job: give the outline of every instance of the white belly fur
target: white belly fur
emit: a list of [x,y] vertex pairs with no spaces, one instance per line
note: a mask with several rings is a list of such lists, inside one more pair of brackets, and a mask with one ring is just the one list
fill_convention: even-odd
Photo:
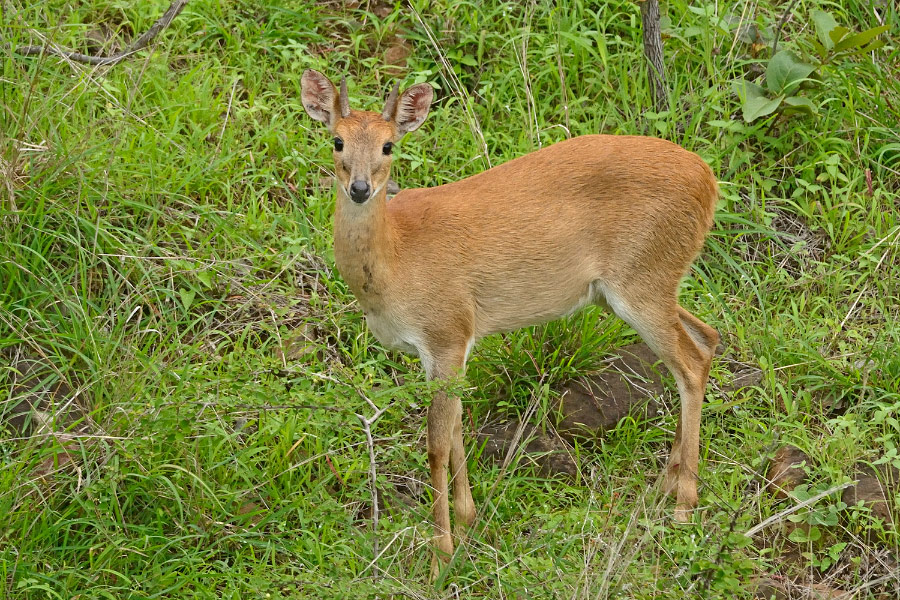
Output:
[[418,334],[405,324],[389,315],[384,314],[366,313],[366,319],[368,327],[382,345],[388,348],[419,355],[421,344]]
[[[433,366],[432,359],[429,355],[420,331],[410,325],[398,314],[389,312],[385,313],[367,312],[366,319],[369,329],[380,343],[387,348],[402,351],[418,356],[430,376]],[[520,325],[498,328],[492,331],[481,332],[467,342],[464,360],[467,360],[475,342],[484,335],[506,331],[537,323],[571,315],[580,310],[587,305],[597,303],[605,305],[610,291],[605,288],[600,280],[593,280],[587,287],[586,291],[572,302],[537,319],[532,315]]]

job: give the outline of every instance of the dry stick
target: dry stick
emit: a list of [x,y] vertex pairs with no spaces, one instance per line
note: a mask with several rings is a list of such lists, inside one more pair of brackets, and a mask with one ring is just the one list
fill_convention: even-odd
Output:
[[[843,330],[844,326],[855,310],[862,296],[869,288],[863,287],[858,294],[843,320],[835,331],[831,343],[833,345],[839,333]],[[889,242],[885,251],[873,271],[873,276],[877,275],[889,252],[893,249],[894,244],[900,237],[900,228],[898,228],[894,236],[894,242]],[[875,247],[892,235],[890,234],[878,242]],[[872,247],[866,254],[871,254]]]
[[379,515],[378,502],[377,479],[374,445],[373,437],[371,431],[371,427],[381,416],[386,411],[388,407],[378,409],[376,405],[360,390],[353,385],[357,392],[369,405],[375,411],[372,417],[368,418],[361,414],[357,413],[356,416],[362,423],[366,437],[370,463],[369,467],[372,501],[373,560],[372,566],[376,577],[381,577],[382,574],[380,569],[375,562],[380,555],[377,533]]
[[49,44],[41,46],[23,46],[15,49],[16,53],[22,55],[40,55],[46,52],[77,62],[103,66],[108,65],[114,65],[146,47],[160,32],[167,28],[172,21],[183,9],[190,0],[175,0],[161,17],[142,35],[130,46],[125,51],[109,56],[93,56],[71,51],[66,51]]
[[792,2],[787,6],[780,19],[777,27],[773,43],[772,52],[773,57],[777,52],[777,48],[781,35],[782,30],[793,9],[797,2],[797,0],[792,0]]
[[795,505],[779,512],[763,521],[746,532],[744,535],[749,538],[771,524],[780,521],[785,517],[801,509],[816,503],[821,499],[834,493],[856,484],[856,481],[849,481],[843,484],[837,485]]
[[222,141],[229,119],[237,86],[240,80],[236,79],[233,84],[225,117],[222,127],[219,134],[219,140],[218,138],[214,156],[218,157],[220,150]]

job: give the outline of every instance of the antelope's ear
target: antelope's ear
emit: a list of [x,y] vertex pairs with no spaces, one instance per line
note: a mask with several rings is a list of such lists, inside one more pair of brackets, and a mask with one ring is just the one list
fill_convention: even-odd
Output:
[[313,69],[308,69],[303,74],[301,80],[301,101],[307,113],[312,119],[325,123],[329,131],[332,131],[341,113],[341,106],[338,91],[334,84],[323,74]]
[[415,130],[424,122],[428,114],[433,98],[433,88],[427,83],[421,83],[408,88],[397,99],[396,88],[388,99],[383,115],[386,120],[393,120],[397,128],[398,137]]

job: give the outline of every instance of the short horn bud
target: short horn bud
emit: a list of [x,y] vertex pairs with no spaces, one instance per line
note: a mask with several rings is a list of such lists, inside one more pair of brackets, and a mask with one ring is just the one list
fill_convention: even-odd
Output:
[[385,121],[389,121],[393,119],[397,104],[399,86],[399,82],[395,84],[387,98],[382,115]]
[[348,117],[350,114],[349,99],[347,89],[346,78],[342,77],[340,86],[339,99],[341,116],[344,118]]

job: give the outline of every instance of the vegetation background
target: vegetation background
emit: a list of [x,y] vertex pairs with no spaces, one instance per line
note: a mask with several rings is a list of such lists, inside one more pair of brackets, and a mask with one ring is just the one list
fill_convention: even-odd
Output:
[[[0,598],[749,598],[759,577],[796,582],[830,597],[897,598],[899,497],[894,486],[882,514],[841,497],[861,463],[900,468],[900,261],[900,55],[897,5],[889,0],[669,1],[661,6],[671,110],[654,113],[641,54],[640,7],[628,0],[533,2],[434,0],[347,2],[194,0],[148,49],[113,67],[94,67],[49,56],[20,56],[15,47],[50,42],[92,54],[121,50],[163,13],[166,0],[0,2]],[[553,386],[577,374],[597,371],[635,332],[599,311],[589,310],[561,322],[487,339],[474,351],[463,394],[478,520],[472,539],[458,554],[442,587],[427,585],[430,527],[423,419],[429,389],[415,360],[379,348],[332,263],[330,137],[303,114],[299,75],[308,67],[348,79],[353,106],[378,109],[392,82],[433,82],[437,98],[427,125],[398,145],[394,177],[404,187],[435,185],[472,174],[571,135],[600,132],[662,136],[702,155],[719,175],[723,195],[714,232],[683,290],[684,304],[723,333],[724,353],[715,363],[702,425],[701,508],[692,526],[675,527],[656,483],[676,423],[670,396],[658,418],[624,421],[603,440],[575,445],[576,480],[552,480],[515,461],[507,470],[482,461],[473,433],[492,419],[522,415],[541,428],[551,427]],[[785,441],[808,454],[808,481],[783,500],[763,491],[766,464]],[[854,35],[883,25],[882,47],[823,48],[821,10]],[[368,447],[358,414],[372,416],[366,397],[385,412],[373,427],[378,486],[384,499],[377,531],[372,529]],[[776,85],[765,78],[776,35],[779,47],[815,70]],[[762,372],[755,385],[735,388],[733,372],[748,365]]]

